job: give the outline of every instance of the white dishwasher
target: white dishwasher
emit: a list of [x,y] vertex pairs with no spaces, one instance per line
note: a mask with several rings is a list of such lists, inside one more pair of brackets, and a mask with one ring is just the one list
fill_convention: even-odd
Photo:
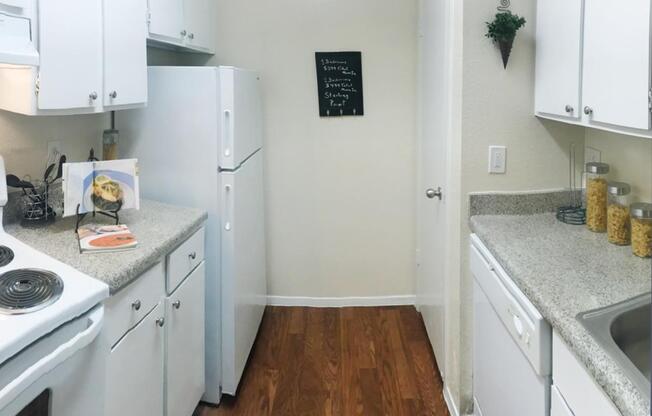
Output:
[[527,298],[510,278],[477,236],[473,234],[471,238],[470,267],[474,277],[474,306],[473,379],[475,416],[548,416],[550,412],[550,402],[552,335],[551,327]]

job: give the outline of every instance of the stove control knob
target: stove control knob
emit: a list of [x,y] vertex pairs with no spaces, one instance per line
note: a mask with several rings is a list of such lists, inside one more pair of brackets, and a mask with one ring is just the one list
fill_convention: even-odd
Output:
[[139,300],[135,300],[131,305],[133,309],[137,311],[140,310],[141,306],[141,301]]
[[159,327],[163,327],[165,323],[165,319],[163,317],[156,319],[156,323]]

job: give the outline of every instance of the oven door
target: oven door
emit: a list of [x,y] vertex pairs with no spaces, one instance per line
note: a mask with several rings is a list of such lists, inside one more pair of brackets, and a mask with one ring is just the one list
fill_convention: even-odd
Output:
[[40,339],[0,366],[0,416],[89,416],[102,415],[104,410],[104,399],[106,358],[108,354],[108,344],[100,336],[104,313],[103,306],[99,305],[89,312],[63,325],[56,330]]

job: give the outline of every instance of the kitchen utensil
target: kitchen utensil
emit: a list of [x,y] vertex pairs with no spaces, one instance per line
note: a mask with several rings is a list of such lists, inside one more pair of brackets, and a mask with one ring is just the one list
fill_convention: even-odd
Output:
[[56,181],[61,178],[62,178],[63,168],[63,164],[66,163],[67,159],[66,155],[62,155],[59,160],[59,164],[56,176],[52,180],[50,183],[52,183]]
[[46,168],[43,179],[44,182],[47,183],[50,176],[56,165],[53,163]]

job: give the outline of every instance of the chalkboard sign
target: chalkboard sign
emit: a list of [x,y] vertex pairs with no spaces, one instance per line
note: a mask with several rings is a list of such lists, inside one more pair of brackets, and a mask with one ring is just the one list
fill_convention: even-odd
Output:
[[364,115],[361,52],[316,52],[316,63],[319,100],[320,117],[343,116],[347,115],[360,116]]

